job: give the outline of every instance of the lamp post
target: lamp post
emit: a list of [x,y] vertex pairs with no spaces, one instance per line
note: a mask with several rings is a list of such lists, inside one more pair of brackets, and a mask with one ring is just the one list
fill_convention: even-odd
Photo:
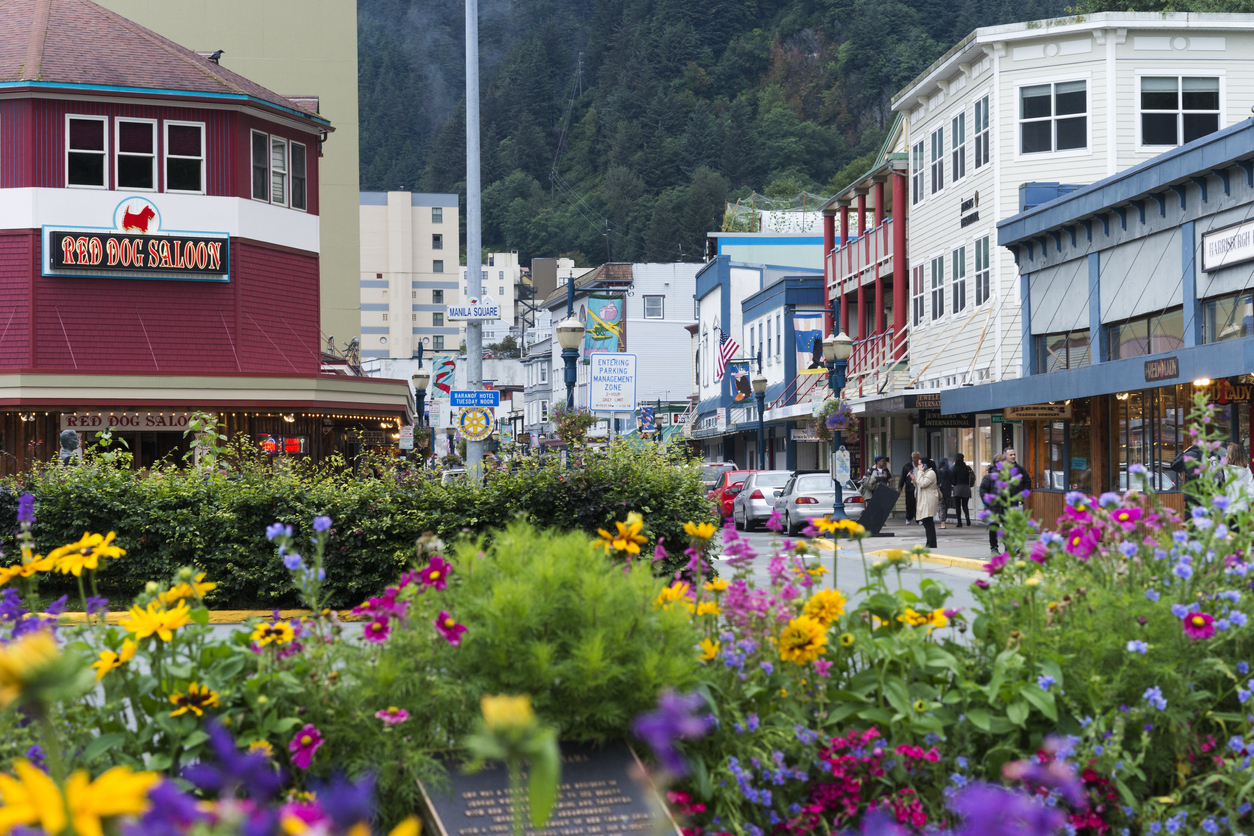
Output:
[[[848,359],[851,354],[853,341],[843,330],[839,335],[831,334],[822,342],[823,355],[828,365],[830,386],[834,397],[838,398],[845,385]],[[846,519],[843,500],[843,486],[837,481],[835,485],[832,519]],[[833,435],[833,456],[842,445],[842,431],[836,430]],[[833,466],[833,475],[835,478],[835,470]]]
[[758,424],[758,470],[765,470],[765,442],[764,421],[765,393],[769,382],[762,372],[762,359],[760,351],[757,358],[758,368],[756,376],[752,379],[751,384],[757,402]]
[[[430,374],[421,368],[411,377],[414,387],[417,411],[417,422],[419,427],[425,427],[428,423],[425,413],[425,399],[430,380]],[[434,443],[432,443],[432,450],[434,453]],[[424,464],[426,456],[424,454],[423,458]]]
[[570,316],[554,327],[558,341],[562,348],[562,356],[565,366],[565,382],[567,394],[566,409],[574,409],[574,389],[577,377],[576,370],[576,361],[578,357],[578,347],[583,339],[585,328],[576,318]]

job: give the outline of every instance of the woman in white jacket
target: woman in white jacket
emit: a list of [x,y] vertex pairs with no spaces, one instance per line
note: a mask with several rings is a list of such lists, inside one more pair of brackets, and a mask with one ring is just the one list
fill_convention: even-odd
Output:
[[1227,457],[1225,470],[1227,476],[1225,494],[1229,501],[1228,515],[1248,510],[1251,497],[1254,497],[1254,475],[1251,471],[1248,457],[1243,446],[1239,443],[1230,443],[1227,448]]
[[916,507],[916,519],[923,525],[926,535],[926,546],[930,549],[937,548],[936,532],[934,516],[939,511],[941,496],[935,463],[929,458],[922,458],[920,464],[920,469],[913,472],[915,489],[917,494]]

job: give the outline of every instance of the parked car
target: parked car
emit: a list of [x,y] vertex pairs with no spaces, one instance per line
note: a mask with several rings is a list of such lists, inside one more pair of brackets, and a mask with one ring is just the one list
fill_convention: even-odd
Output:
[[721,518],[726,518],[732,516],[732,503],[736,495],[738,495],[745,480],[754,471],[740,470],[734,470],[721,473],[713,488],[706,496],[716,503]]
[[707,492],[712,491],[722,475],[727,472],[739,470],[739,466],[733,462],[725,462],[721,463],[707,463],[703,465],[702,480],[705,488]]
[[[776,496],[775,506],[780,512],[785,532],[790,535],[795,534],[811,520],[830,515],[833,509],[835,498],[835,484],[828,473],[807,473],[794,475],[782,489],[774,492]],[[850,490],[846,490],[841,493],[844,498],[846,515],[851,519],[861,518],[862,503],[853,503]]]
[[467,471],[462,468],[444,470],[441,476],[441,484],[448,485],[456,481],[463,481],[468,478]]
[[732,516],[738,529],[748,531],[769,518],[775,503],[774,491],[782,488],[791,477],[792,472],[784,470],[760,471],[749,474],[732,504]]

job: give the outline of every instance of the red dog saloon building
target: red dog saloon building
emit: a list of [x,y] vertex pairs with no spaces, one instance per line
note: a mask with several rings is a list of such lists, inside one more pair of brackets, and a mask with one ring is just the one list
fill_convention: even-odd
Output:
[[408,415],[408,383],[323,373],[319,311],[318,150],[332,126],[302,102],[278,95],[177,44],[85,0],[10,0],[0,3],[0,451],[0,472],[9,473],[56,454],[58,434],[66,428],[89,434],[111,427],[128,439],[141,467],[187,447],[182,431],[194,411],[218,412],[229,434],[248,433],[265,449],[320,456],[336,450],[352,453],[360,430],[384,445]]

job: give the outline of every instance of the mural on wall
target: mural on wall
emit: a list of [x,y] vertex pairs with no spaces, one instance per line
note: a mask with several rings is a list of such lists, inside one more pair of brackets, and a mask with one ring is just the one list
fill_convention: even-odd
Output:
[[626,306],[623,294],[589,296],[587,300],[583,357],[588,358],[592,353],[607,352],[626,352],[625,339]]
[[797,374],[808,374],[827,373],[826,364],[822,353],[823,327],[825,314],[820,312],[794,314],[793,320],[795,347],[797,353],[796,366]]

